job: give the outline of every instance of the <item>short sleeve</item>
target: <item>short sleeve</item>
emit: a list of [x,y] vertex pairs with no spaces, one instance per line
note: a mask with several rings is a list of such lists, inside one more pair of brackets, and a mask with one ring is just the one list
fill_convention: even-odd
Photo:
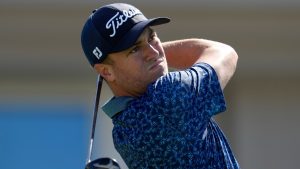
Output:
[[216,73],[213,68],[209,65],[205,63],[199,63],[188,69],[181,71],[172,72],[167,75],[162,77],[155,82],[149,90],[153,97],[156,106],[162,110],[168,112],[173,112],[180,113],[178,112],[190,113],[190,114],[203,116],[206,119],[210,117],[226,110],[226,106],[224,96]]

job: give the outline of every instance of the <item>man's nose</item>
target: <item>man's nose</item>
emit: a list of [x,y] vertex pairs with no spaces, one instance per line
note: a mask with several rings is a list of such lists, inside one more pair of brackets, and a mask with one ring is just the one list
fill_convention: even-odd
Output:
[[147,43],[145,47],[144,54],[144,58],[145,56],[146,61],[148,61],[152,59],[157,57],[159,55],[159,51],[155,48],[155,46],[149,43]]

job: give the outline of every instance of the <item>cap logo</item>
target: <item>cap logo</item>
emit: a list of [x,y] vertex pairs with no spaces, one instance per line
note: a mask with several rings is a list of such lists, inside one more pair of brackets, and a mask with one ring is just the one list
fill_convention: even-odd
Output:
[[93,54],[95,55],[98,60],[100,59],[103,54],[102,53],[98,47],[95,47],[94,51],[93,49]]
[[116,15],[113,16],[106,24],[106,29],[110,29],[112,30],[112,34],[111,32],[110,37],[114,37],[118,28],[124,24],[122,23],[125,23],[128,19],[133,17],[138,14],[143,14],[137,9],[131,9],[127,10],[123,10],[121,15],[120,12],[117,12]]

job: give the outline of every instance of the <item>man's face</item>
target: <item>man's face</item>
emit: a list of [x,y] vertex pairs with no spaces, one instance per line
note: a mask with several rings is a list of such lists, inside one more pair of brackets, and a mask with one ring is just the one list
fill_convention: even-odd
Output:
[[161,44],[160,40],[157,35],[152,29],[148,27],[144,31],[133,46],[126,50],[121,52],[110,54],[109,57],[113,62],[112,69],[114,73],[115,79],[114,83],[127,93],[127,95],[138,96],[144,93],[148,85],[153,82],[160,77],[168,73],[168,68],[164,51]]

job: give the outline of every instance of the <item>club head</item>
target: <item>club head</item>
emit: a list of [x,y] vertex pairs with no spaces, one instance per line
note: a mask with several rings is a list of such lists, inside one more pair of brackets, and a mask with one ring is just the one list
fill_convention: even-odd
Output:
[[112,159],[108,157],[104,157],[106,158],[100,158],[92,161],[87,164],[86,165],[85,169],[121,169],[118,163],[115,159]]

